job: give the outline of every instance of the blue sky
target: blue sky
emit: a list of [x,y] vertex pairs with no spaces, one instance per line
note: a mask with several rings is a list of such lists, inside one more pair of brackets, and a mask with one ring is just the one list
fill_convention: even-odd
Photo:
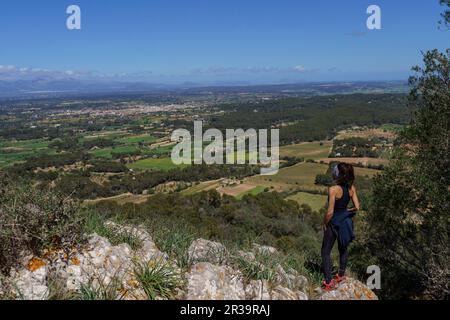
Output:
[[[209,82],[229,81],[272,82],[359,80],[384,80],[405,79],[410,73],[410,66],[420,63],[420,51],[435,48],[444,49],[448,47],[450,31],[438,30],[439,15],[442,10],[437,0],[313,0],[126,0],[68,0],[1,0],[0,5],[0,79],[50,75],[60,77],[103,77],[128,80],[142,80],[161,83],[191,81]],[[72,4],[80,5],[82,12],[82,30],[70,31],[66,29],[66,8]],[[382,30],[368,30],[366,9],[371,4],[380,5],[382,12]]]

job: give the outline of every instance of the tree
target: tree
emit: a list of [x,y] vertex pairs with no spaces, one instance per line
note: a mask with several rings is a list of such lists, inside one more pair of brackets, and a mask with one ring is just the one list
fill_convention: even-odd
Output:
[[410,79],[411,90],[410,103],[416,110],[410,126],[402,132],[396,158],[383,174],[374,179],[373,197],[367,219],[369,236],[366,244],[382,269],[386,290],[391,297],[420,297],[442,299],[450,297],[450,179],[450,154],[449,150],[450,136],[450,49],[443,53],[434,50],[424,54],[424,67],[415,67],[416,76]]
[[441,25],[445,25],[447,28],[450,27],[450,0],[440,0],[440,4],[447,7],[445,11],[441,14],[442,20],[440,21]]

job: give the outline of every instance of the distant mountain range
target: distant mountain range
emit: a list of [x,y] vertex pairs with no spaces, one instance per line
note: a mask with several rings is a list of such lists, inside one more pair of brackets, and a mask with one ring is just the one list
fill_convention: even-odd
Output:
[[66,96],[100,93],[126,93],[175,91],[219,93],[235,93],[240,92],[263,93],[278,93],[306,95],[317,94],[330,94],[380,92],[407,92],[407,83],[403,81],[356,82],[304,83],[280,84],[254,85],[241,82],[202,84],[193,82],[177,84],[163,84],[140,82],[130,82],[87,80],[70,79],[58,80],[41,78],[43,79],[7,81],[0,80],[0,98],[32,98],[60,96]]

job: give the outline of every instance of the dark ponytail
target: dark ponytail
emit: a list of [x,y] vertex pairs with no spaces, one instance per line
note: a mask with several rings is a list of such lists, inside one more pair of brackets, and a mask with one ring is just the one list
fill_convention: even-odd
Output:
[[351,164],[343,163],[339,163],[334,170],[335,174],[334,174],[336,182],[339,185],[345,185],[352,186],[354,182],[355,178],[354,173],[354,169],[352,165]]

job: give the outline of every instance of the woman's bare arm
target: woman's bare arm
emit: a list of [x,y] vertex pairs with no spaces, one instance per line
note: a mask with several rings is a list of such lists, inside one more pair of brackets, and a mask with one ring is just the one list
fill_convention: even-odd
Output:
[[326,230],[328,225],[332,218],[334,213],[334,209],[336,197],[336,192],[335,188],[331,187],[330,189],[329,187],[328,205],[328,209],[326,215],[325,213],[323,224],[324,230]]
[[348,211],[359,211],[360,209],[360,204],[359,199],[357,195],[356,187],[352,186],[352,193],[351,198],[354,205],[354,208],[353,208]]

